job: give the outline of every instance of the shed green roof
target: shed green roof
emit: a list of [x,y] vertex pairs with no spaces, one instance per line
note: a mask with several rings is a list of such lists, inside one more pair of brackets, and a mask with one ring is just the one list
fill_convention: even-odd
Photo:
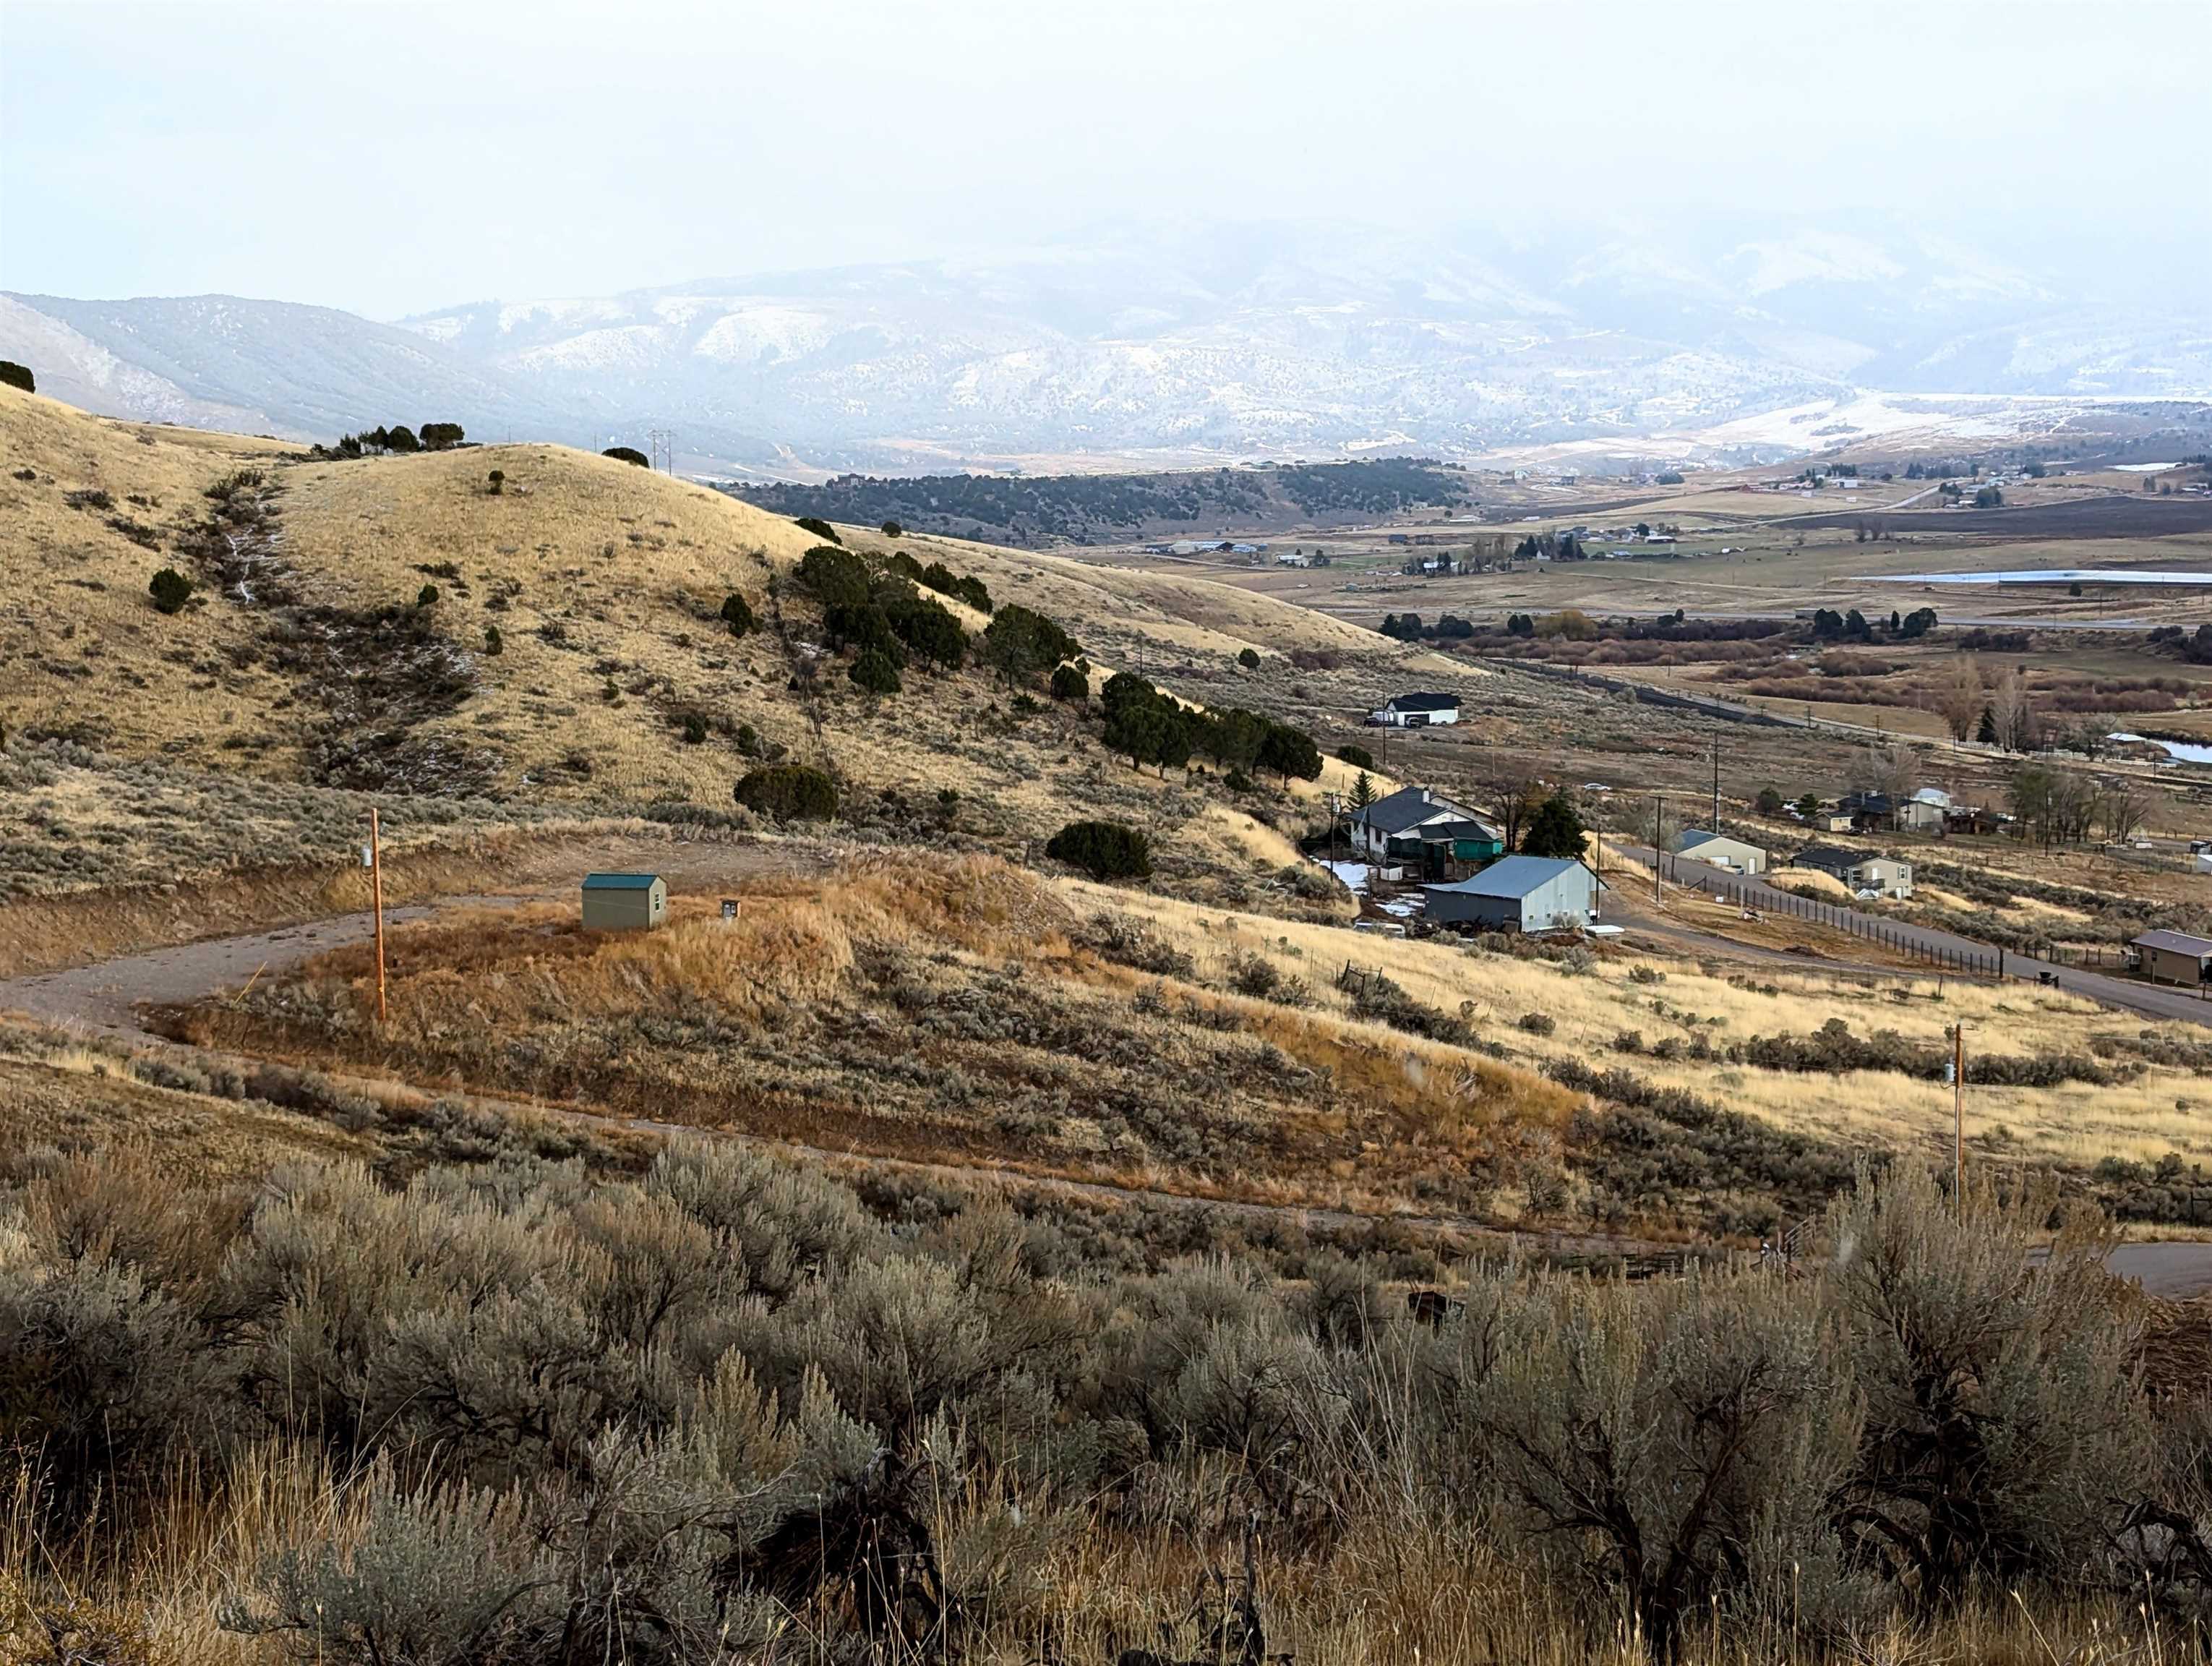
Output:
[[583,890],[648,890],[659,881],[660,876],[646,873],[592,873],[586,875],[582,882]]

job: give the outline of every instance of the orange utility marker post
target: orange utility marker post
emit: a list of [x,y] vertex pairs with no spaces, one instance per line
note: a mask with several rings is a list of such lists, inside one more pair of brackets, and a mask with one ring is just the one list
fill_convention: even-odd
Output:
[[369,849],[372,880],[377,980],[378,1016],[380,1026],[386,1018],[383,896],[381,883],[380,822],[378,811],[373,806],[370,811],[371,836]]

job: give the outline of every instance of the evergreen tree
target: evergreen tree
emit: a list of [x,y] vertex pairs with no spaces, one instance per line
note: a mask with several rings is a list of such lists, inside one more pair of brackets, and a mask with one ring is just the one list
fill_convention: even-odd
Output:
[[1563,790],[1556,791],[1536,809],[1523,835],[1521,848],[1525,854],[1544,857],[1581,860],[1584,853],[1586,828],[1571,800]]

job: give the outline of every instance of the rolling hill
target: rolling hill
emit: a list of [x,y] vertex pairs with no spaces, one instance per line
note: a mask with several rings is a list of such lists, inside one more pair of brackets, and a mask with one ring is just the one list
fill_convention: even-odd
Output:
[[[1043,836],[1079,806],[1181,830],[1216,854],[1249,843],[1250,819],[1103,753],[1093,717],[997,683],[979,668],[939,676],[909,666],[902,692],[878,699],[851,684],[793,568],[817,538],[790,521],[702,486],[594,454],[536,444],[338,461],[240,436],[118,423],[0,388],[0,502],[10,606],[0,614],[0,656],[17,670],[0,702],[12,735],[218,776],[235,772],[319,788],[703,818],[729,816],[732,781],[768,757],[820,763],[844,782],[849,815],[892,836],[959,834],[989,842]],[[1197,580],[1095,569],[1067,559],[915,536],[896,545],[1059,621],[1083,643],[1097,685],[1112,668],[1140,669],[1191,701],[1264,708],[1328,733],[1364,711],[1401,650],[1362,630],[1245,592]],[[173,616],[154,606],[148,584],[166,566],[191,575],[196,592]],[[743,594],[765,628],[733,639],[719,615],[727,595]],[[888,554],[881,534],[847,531],[855,550]],[[951,603],[971,632],[987,619]]]

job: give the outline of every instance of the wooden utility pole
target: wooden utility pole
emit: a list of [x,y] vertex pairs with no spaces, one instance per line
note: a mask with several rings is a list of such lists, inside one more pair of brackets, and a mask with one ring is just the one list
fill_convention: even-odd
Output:
[[1712,740],[1711,817],[1708,830],[1717,836],[1721,832],[1719,809],[1720,760],[1719,737],[1717,730]]
[[379,812],[373,806],[370,811],[371,830],[370,849],[377,982],[378,1019],[380,1027],[386,1021],[386,970],[383,897],[380,863],[380,830]]
[[1663,906],[1663,891],[1661,875],[1662,851],[1661,836],[1663,809],[1663,795],[1655,795],[1653,854],[1654,891],[1655,904]]

